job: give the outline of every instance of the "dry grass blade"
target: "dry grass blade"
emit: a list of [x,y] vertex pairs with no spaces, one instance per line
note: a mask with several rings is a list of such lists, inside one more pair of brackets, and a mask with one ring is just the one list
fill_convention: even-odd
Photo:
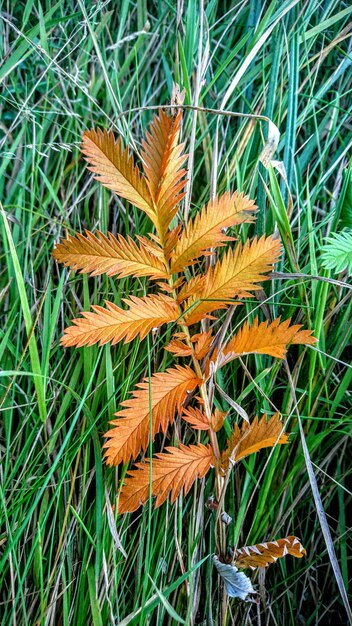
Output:
[[274,446],[277,444],[287,444],[289,441],[287,435],[282,432],[283,426],[278,413],[275,413],[267,422],[266,413],[260,420],[256,416],[249,426],[244,421],[241,430],[236,423],[230,438],[227,443],[227,447],[223,452],[221,456],[221,465],[224,471],[227,471],[230,461],[235,463],[253,453],[257,452],[261,449]]
[[194,220],[188,223],[179,240],[173,253],[171,269],[172,272],[178,272],[202,255],[208,249],[220,246],[233,239],[224,233],[224,229],[239,224],[252,222],[254,218],[253,214],[257,207],[254,202],[242,193],[232,193],[228,192],[223,195],[212,200],[195,216]]
[[168,424],[173,422],[176,409],[179,413],[183,403],[188,393],[194,390],[202,382],[189,367],[176,366],[163,373],[158,373],[138,384],[131,399],[125,400],[122,404],[123,408],[116,414],[118,419],[112,421],[113,428],[105,434],[107,441],[104,445],[107,465],[116,465],[122,462],[127,462],[131,457],[136,458],[141,449],[145,450],[148,446],[150,433],[150,424],[152,420],[152,440],[160,429],[165,432]]
[[129,236],[126,240],[122,235],[114,236],[111,232],[106,236],[98,230],[96,235],[87,230],[85,236],[78,233],[58,243],[53,252],[53,257],[59,262],[64,264],[74,270],[78,270],[82,273],[89,273],[93,276],[103,274],[122,277],[132,275],[136,277],[148,276],[154,279],[167,278],[165,267],[160,258],[154,256],[141,241],[139,247]]
[[297,537],[293,536],[289,536],[285,538],[262,543],[252,546],[245,546],[235,551],[235,565],[239,568],[248,568],[255,569],[259,567],[264,568],[289,554],[297,558],[301,558],[306,555],[306,551]]
[[113,345],[124,339],[127,343],[138,336],[143,339],[154,327],[158,327],[165,323],[177,321],[179,314],[178,308],[173,299],[167,296],[151,295],[140,298],[132,296],[128,299],[123,299],[124,303],[128,305],[128,309],[124,310],[113,303],[106,301],[106,308],[96,305],[91,306],[94,312],[82,312],[82,317],[72,320],[74,325],[67,327],[61,340],[61,344],[66,347],[91,345],[98,343],[102,345],[111,341]]
[[235,251],[229,250],[221,261],[209,270],[199,292],[195,292],[186,302],[185,308],[191,310],[184,316],[188,324],[194,324],[212,311],[222,308],[226,308],[234,297],[252,297],[250,292],[260,289],[259,283],[268,279],[266,275],[280,256],[281,250],[280,242],[272,237],[263,237],[259,239],[255,238],[251,244],[248,240],[244,245],[238,244]]
[[[152,493],[156,498],[155,507],[161,506],[171,491],[171,502],[175,501],[182,489],[186,495],[196,479],[204,477],[211,467],[215,466],[215,457],[211,447],[201,444],[187,446],[180,444],[179,448],[167,447],[167,453],[156,454],[152,461]],[[150,463],[137,464],[138,469],[130,471],[120,494],[118,507],[120,513],[131,512],[135,510],[148,499],[150,482]]]
[[89,164],[89,170],[95,173],[95,178],[105,186],[144,211],[151,219],[155,218],[151,196],[146,182],[139,170],[138,166],[134,164],[133,156],[129,152],[127,148],[123,149],[122,141],[119,137],[116,142],[114,135],[111,131],[97,129],[97,131],[93,130],[87,131],[83,134],[81,150]]

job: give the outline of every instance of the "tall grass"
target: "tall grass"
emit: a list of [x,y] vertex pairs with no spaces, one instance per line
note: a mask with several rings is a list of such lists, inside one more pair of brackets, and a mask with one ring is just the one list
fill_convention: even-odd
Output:
[[[129,143],[145,129],[152,113],[142,107],[169,103],[173,80],[185,89],[185,104],[269,116],[282,133],[275,157],[284,163],[288,186],[276,170],[266,171],[258,160],[268,126],[252,120],[185,111],[183,133],[194,156],[190,212],[194,213],[211,192],[237,188],[256,198],[259,208],[257,233],[279,231],[286,248],[280,272],[308,274],[307,279],[278,278],[266,294],[272,314],[290,317],[314,329],[319,340],[318,349],[290,351],[289,363],[309,452],[347,591],[351,585],[348,567],[351,543],[349,474],[351,423],[351,292],[346,274],[334,275],[322,268],[320,251],[326,235],[351,224],[351,168],[347,167],[352,145],[351,111],[351,5],[339,1],[273,2],[205,2],[175,2],[36,2],[4,2],[2,15],[1,116],[0,134],[1,253],[0,398],[2,429],[0,480],[1,513],[0,546],[1,624],[23,626],[134,624],[217,624],[218,583],[210,562],[213,514],[197,504],[210,495],[201,483],[177,507],[146,508],[135,515],[119,517],[112,507],[126,468],[105,469],[101,456],[101,437],[111,416],[130,389],[148,369],[165,337],[156,336],[154,346],[146,342],[74,351],[59,348],[59,339],[69,318],[107,296],[117,302],[133,289],[131,280],[93,279],[68,273],[50,259],[54,244],[64,233],[86,228],[130,234],[148,232],[149,224],[143,215],[92,183],[77,150],[82,130],[94,126],[115,128]],[[295,402],[284,367],[260,355],[234,366],[229,377],[216,379],[219,385],[251,414],[279,409],[288,421],[293,442],[283,450],[247,460],[235,471],[228,543],[238,545],[291,534],[299,535],[308,552],[305,561],[284,560],[255,580],[264,601],[258,613],[256,605],[230,604],[229,623],[286,625],[346,623],[346,614],[335,580],[308,479],[297,424]],[[339,279],[340,284],[316,280],[310,276]],[[219,408],[228,408],[219,395]]]

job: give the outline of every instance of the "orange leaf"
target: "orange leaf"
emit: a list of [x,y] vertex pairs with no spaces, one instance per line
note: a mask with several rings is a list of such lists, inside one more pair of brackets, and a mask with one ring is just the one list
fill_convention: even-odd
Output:
[[289,536],[286,538],[266,542],[252,546],[246,546],[236,550],[235,553],[235,566],[239,568],[248,568],[255,569],[259,566],[264,568],[281,558],[289,554],[297,558],[301,558],[306,555],[306,551],[297,537],[293,536]]
[[176,339],[172,339],[169,343],[164,349],[174,354],[174,356],[179,357],[183,357],[190,356],[192,353],[192,349],[186,344],[180,340]]
[[226,410],[225,412],[218,410],[220,409],[215,408],[215,410],[213,414],[211,419],[211,423],[212,429],[216,432],[217,432],[222,428],[223,424],[228,412]]
[[107,237],[98,230],[96,236],[87,230],[85,236],[78,233],[74,236],[69,236],[55,247],[53,254],[54,258],[74,270],[78,270],[82,273],[90,273],[94,276],[101,274],[123,277],[131,275],[136,277],[143,276],[149,276],[154,279],[167,278],[165,267],[161,260],[150,253],[142,243],[138,247],[131,238],[125,239],[120,234],[116,237],[110,232]]
[[190,298],[193,294],[198,293],[202,288],[205,282],[205,275],[197,275],[192,277],[186,282],[182,286],[178,294],[177,301],[181,303],[188,298]]
[[241,430],[236,423],[230,438],[227,442],[227,447],[223,452],[221,456],[221,465],[224,471],[227,471],[230,460],[235,463],[249,455],[257,452],[261,449],[269,447],[271,448],[278,444],[286,444],[289,442],[288,437],[283,431],[283,423],[279,418],[279,414],[276,413],[267,421],[265,413],[259,421],[256,416],[249,426],[244,421]]
[[173,299],[165,295],[152,295],[139,298],[133,296],[129,299],[123,299],[129,308],[125,311],[113,303],[106,301],[106,309],[96,305],[91,306],[94,312],[84,312],[81,318],[72,320],[74,325],[66,328],[65,333],[61,339],[61,343],[64,347],[91,345],[98,343],[102,345],[110,341],[113,345],[124,339],[126,343],[132,341],[138,334],[141,340],[154,328],[166,323],[177,321],[179,314],[178,308]]
[[210,426],[209,421],[204,413],[198,408],[189,407],[188,409],[184,409],[181,417],[186,421],[191,424],[194,429],[198,430],[209,430]]
[[[200,289],[189,298],[185,304],[185,310],[193,306],[185,316],[188,324],[192,324],[202,319],[208,313],[218,309],[226,308],[234,297],[252,297],[251,291],[260,289],[259,283],[269,278],[265,275],[272,269],[273,264],[278,260],[281,250],[280,242],[271,236],[266,238],[264,236],[258,240],[256,237],[251,244],[248,240],[244,245],[238,244],[235,251],[229,250],[222,260],[217,262],[215,266],[209,270]],[[203,300],[197,303],[199,299]]]
[[204,358],[208,353],[210,349],[213,340],[212,331],[200,333],[192,336],[191,340],[195,344],[195,355],[196,359],[200,360]]
[[145,139],[142,143],[143,148],[142,152],[143,166],[151,196],[153,200],[156,216],[155,226],[160,237],[164,241],[170,223],[177,211],[178,205],[184,195],[183,190],[186,183],[184,176],[187,170],[181,168],[186,158],[183,153],[183,144],[178,144],[180,131],[181,111],[174,117],[160,110],[158,115],[155,115]]
[[165,432],[169,423],[173,422],[175,411],[180,411],[187,394],[192,392],[202,382],[189,367],[176,366],[163,373],[157,373],[137,385],[137,389],[133,393],[133,397],[121,403],[124,408],[115,414],[120,418],[110,422],[114,427],[104,435],[109,440],[104,444],[106,461],[108,465],[116,465],[122,462],[127,462],[131,457],[135,459],[141,450],[145,450],[149,444],[150,430],[150,424],[152,420],[152,431],[151,435],[153,440],[160,429]]
[[[204,477],[211,467],[215,465],[215,458],[211,447],[200,444],[187,446],[180,444],[179,448],[167,447],[167,453],[156,454],[152,461],[152,476],[151,483],[152,493],[156,498],[155,507],[160,506],[166,499],[171,491],[171,502],[175,501],[182,489],[186,495],[196,479]],[[138,509],[140,505],[145,503],[149,497],[150,479],[150,461],[146,463],[137,463],[138,470],[130,470],[120,493],[118,507],[119,513],[132,512]]]
[[271,322],[265,321],[260,323],[257,317],[250,326],[247,320],[238,332],[223,349],[223,354],[225,358],[226,362],[242,355],[254,353],[267,355],[281,359],[285,356],[288,346],[293,343],[300,344],[313,344],[317,341],[312,335],[312,331],[307,330],[301,331],[302,325],[294,325],[290,326],[290,319],[280,322],[280,317]]
[[110,131],[96,130],[85,131],[82,138],[82,143],[81,150],[89,164],[89,170],[95,173],[95,178],[105,186],[130,202],[137,207],[143,210],[151,219],[155,218],[152,200],[146,181],[140,172],[138,166],[134,164],[133,156],[129,153],[128,149],[123,149],[122,142],[120,137],[115,141],[114,134]]
[[236,191],[232,195],[229,191],[223,195],[212,200],[196,215],[193,221],[190,221],[179,239],[173,254],[171,270],[172,273],[181,271],[187,266],[204,253],[207,249],[217,247],[233,239],[224,234],[223,229],[246,222],[253,222],[253,213],[257,208],[253,200]]

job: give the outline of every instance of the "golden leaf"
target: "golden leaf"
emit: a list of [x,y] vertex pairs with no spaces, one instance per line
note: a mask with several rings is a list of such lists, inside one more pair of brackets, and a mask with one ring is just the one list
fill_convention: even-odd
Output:
[[225,347],[222,352],[225,358],[226,362],[234,358],[248,354],[254,353],[267,355],[281,359],[285,356],[288,346],[293,343],[298,344],[306,344],[313,345],[317,340],[312,336],[312,331],[308,330],[300,330],[303,325],[294,325],[290,326],[290,318],[281,322],[280,316],[271,323],[265,321],[260,323],[257,317],[250,326],[247,320],[238,332]]
[[206,416],[199,408],[195,407],[190,407],[183,410],[181,417],[187,422],[191,424],[194,429],[198,430],[209,430],[210,426],[209,421]]
[[60,343],[66,347],[74,346],[81,347],[85,345],[89,346],[98,343],[102,345],[110,341],[113,345],[124,339],[126,343],[132,341],[138,334],[141,340],[154,328],[166,323],[177,321],[179,314],[178,308],[173,299],[165,295],[152,295],[139,298],[132,296],[128,299],[122,299],[128,306],[127,310],[122,309],[113,303],[106,301],[106,309],[96,305],[91,306],[94,312],[84,312],[81,318],[72,320],[74,325],[66,328],[65,333]]
[[256,569],[258,566],[264,568],[288,554],[297,558],[301,558],[306,555],[306,551],[297,537],[293,536],[289,536],[285,538],[266,542],[252,546],[246,546],[236,550],[235,553],[235,566],[239,568],[247,568]]
[[[182,489],[186,496],[196,479],[204,477],[211,467],[215,465],[216,460],[211,447],[200,444],[187,446],[180,444],[179,448],[167,447],[167,453],[156,454],[152,461],[152,478],[151,483],[152,493],[156,498],[155,507],[160,506],[167,498],[171,491],[171,502],[175,501]],[[137,463],[138,470],[130,470],[120,493],[118,507],[119,513],[133,512],[146,502],[149,496],[150,480],[150,464],[148,460],[145,464]]]
[[175,411],[180,411],[187,394],[192,392],[202,382],[189,367],[176,366],[162,373],[157,373],[137,385],[137,389],[133,393],[133,397],[121,403],[124,408],[115,414],[119,418],[110,422],[114,427],[105,434],[107,441],[104,445],[107,465],[116,465],[122,462],[127,462],[131,457],[135,459],[141,450],[145,450],[149,444],[150,432],[150,424],[152,420],[152,431],[151,436],[153,441],[160,429],[165,432],[169,423],[173,422]]
[[238,244],[235,251],[229,250],[222,260],[217,262],[215,266],[209,270],[205,276],[205,280],[200,289],[193,294],[184,305],[189,310],[185,317],[188,325],[193,324],[197,322],[210,312],[227,307],[235,296],[243,298],[253,296],[250,292],[260,289],[259,283],[269,278],[265,275],[272,269],[273,264],[278,260],[281,250],[280,242],[271,236],[266,238],[264,236],[258,240],[256,237],[251,244],[248,240],[244,245]]
[[110,232],[107,237],[98,230],[96,236],[87,230],[85,236],[78,233],[74,236],[69,236],[54,248],[53,257],[59,262],[71,267],[72,270],[78,270],[82,273],[90,273],[94,276],[101,274],[123,277],[131,275],[136,277],[143,276],[149,276],[154,279],[167,278],[164,265],[161,260],[148,251],[142,243],[138,246],[131,238],[125,239],[120,234],[116,237]]
[[172,259],[171,272],[173,273],[181,271],[199,257],[204,254],[207,249],[217,247],[234,238],[225,235],[223,229],[246,222],[253,222],[253,213],[257,207],[249,197],[237,192],[233,193],[228,192],[223,195],[212,200],[195,216],[194,220],[189,222],[180,237],[174,251]]
[[182,166],[186,157],[183,153],[183,144],[178,144],[182,114],[180,112],[174,117],[160,110],[158,115],[155,115],[145,139],[142,143],[143,148],[142,152],[143,166],[147,181],[150,194],[152,198],[156,216],[155,224],[158,233],[162,240],[165,241],[167,230],[171,221],[177,212],[178,204],[184,196],[183,190],[186,183],[185,177],[186,171]]
[[151,219],[155,218],[152,200],[145,178],[141,175],[138,166],[134,164],[133,156],[129,153],[128,149],[123,149],[121,137],[115,141],[114,134],[110,131],[96,130],[85,131],[82,138],[82,143],[81,150],[89,164],[89,170],[94,172],[96,180],[130,202],[137,207],[143,210]]
[[227,448],[222,452],[221,459],[221,467],[227,472],[230,460],[235,463],[253,453],[257,452],[261,449],[269,447],[271,448],[278,444],[286,444],[289,442],[287,434],[283,433],[283,424],[279,417],[279,413],[275,413],[267,422],[266,413],[260,420],[256,416],[249,426],[245,421],[240,429],[236,423],[230,438],[227,442]]

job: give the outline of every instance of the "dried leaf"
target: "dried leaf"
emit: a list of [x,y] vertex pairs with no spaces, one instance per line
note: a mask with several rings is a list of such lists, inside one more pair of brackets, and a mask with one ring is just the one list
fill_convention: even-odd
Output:
[[226,591],[229,597],[238,598],[245,600],[250,593],[255,593],[250,579],[242,572],[238,572],[237,568],[230,564],[226,564],[221,562],[218,557],[214,555],[213,560],[215,566],[224,581]]
[[216,432],[217,432],[222,428],[223,424],[228,412],[226,411],[220,411],[219,409],[215,408],[214,412],[211,419],[211,423],[212,429]]
[[253,221],[253,214],[257,208],[254,202],[241,193],[236,192],[232,194],[228,192],[223,195],[212,200],[196,215],[193,221],[188,222],[187,226],[179,239],[173,254],[172,261],[171,272],[173,273],[181,271],[199,257],[204,254],[207,249],[217,247],[234,238],[225,235],[224,229],[236,225]]
[[124,303],[128,305],[128,309],[124,310],[113,303],[106,301],[106,309],[96,305],[91,306],[94,312],[84,312],[81,318],[72,320],[74,325],[66,328],[60,342],[64,347],[91,345],[98,343],[102,345],[110,341],[113,345],[124,339],[126,343],[132,341],[138,334],[141,340],[154,328],[158,327],[165,323],[177,321],[179,314],[178,308],[173,299],[165,295],[151,295],[140,298],[132,296],[128,299],[123,299]]
[[181,417],[186,421],[191,424],[194,429],[207,431],[210,427],[209,421],[206,416],[199,408],[195,407],[190,407],[183,410]]
[[172,339],[169,343],[164,349],[172,353],[176,357],[183,357],[190,356],[192,353],[192,349],[186,344],[182,341],[177,339]]
[[142,143],[143,148],[142,152],[143,166],[156,215],[155,225],[159,236],[164,241],[170,223],[177,211],[178,205],[184,195],[183,191],[186,181],[184,177],[187,170],[181,169],[186,157],[183,153],[183,144],[178,144],[182,114],[180,112],[174,117],[160,110],[158,115],[154,116],[149,130],[146,134],[146,138]]
[[235,565],[239,568],[248,568],[255,569],[259,567],[265,568],[267,566],[288,554],[297,558],[301,558],[306,555],[306,551],[297,537],[293,536],[289,536],[286,538],[266,542],[252,546],[246,546],[236,550],[235,553]]
[[116,237],[110,232],[107,237],[98,230],[96,236],[87,230],[85,236],[78,233],[74,236],[69,236],[54,248],[53,257],[59,262],[71,267],[72,270],[78,270],[82,273],[89,273],[93,275],[105,274],[111,276],[125,277],[131,275],[136,277],[143,276],[149,276],[154,279],[167,278],[165,267],[162,261],[147,250],[143,244],[136,245],[131,238],[125,239],[120,234]]
[[283,424],[279,417],[279,413],[276,413],[267,421],[265,413],[259,421],[256,416],[249,426],[245,421],[240,429],[236,423],[230,438],[227,442],[227,447],[223,452],[221,456],[221,466],[225,472],[227,471],[230,460],[235,463],[253,453],[257,452],[261,449],[269,447],[271,448],[278,444],[287,444],[289,441],[287,435],[282,432],[283,428]]
[[200,333],[192,336],[191,340],[195,344],[194,351],[196,359],[199,360],[203,359],[209,352],[213,340],[212,331]]
[[[223,349],[222,354],[226,362],[239,356],[254,353],[267,355],[281,359],[285,356],[287,349],[290,344],[307,344],[312,345],[317,341],[312,335],[312,331],[308,330],[300,330],[303,325],[296,325],[290,326],[290,319],[280,322],[280,316],[271,323],[265,321],[260,323],[257,317],[250,326],[247,320],[238,332]],[[220,364],[224,363],[220,356]]]
[[[209,270],[200,289],[189,298],[185,304],[185,308],[190,310],[185,316],[188,325],[193,324],[203,319],[204,315],[215,310],[225,308],[229,305],[234,297],[252,297],[251,291],[260,289],[259,283],[268,279],[266,275],[280,256],[281,248],[279,241],[270,237],[263,237],[259,239],[255,238],[251,244],[248,240],[244,245],[238,244],[235,251],[229,250],[222,260],[217,262],[215,266]],[[203,300],[197,303],[199,299]]]
[[152,420],[152,431],[151,436],[153,441],[160,429],[165,432],[169,423],[173,422],[176,410],[180,412],[183,403],[188,393],[192,392],[202,382],[189,367],[176,366],[163,373],[157,373],[137,385],[137,389],[133,393],[133,397],[122,403],[123,408],[116,414],[118,419],[112,421],[113,428],[108,431],[105,435],[108,441],[104,444],[106,461],[108,465],[116,465],[122,462],[127,462],[131,457],[135,460],[141,449],[145,451],[149,443],[150,431],[150,424]]
[[89,170],[95,173],[95,178],[105,186],[130,202],[137,207],[143,210],[151,219],[155,218],[152,200],[146,181],[140,172],[138,166],[134,164],[133,156],[129,153],[128,149],[123,149],[121,138],[115,139],[114,134],[110,131],[97,129],[97,131],[93,130],[87,131],[83,133],[81,150],[89,164]]
[[[197,478],[202,478],[216,462],[211,446],[205,446],[201,444],[187,446],[180,444],[178,448],[166,447],[167,453],[160,453],[155,455],[152,460],[152,476],[151,483],[152,493],[156,498],[155,507],[160,506],[167,498],[171,491],[171,502],[175,501],[182,489],[185,495],[187,494]],[[118,509],[120,513],[132,512],[138,509],[140,505],[145,503],[149,496],[150,480],[150,464],[149,460],[145,463],[135,464],[138,469],[129,471],[119,498]]]

